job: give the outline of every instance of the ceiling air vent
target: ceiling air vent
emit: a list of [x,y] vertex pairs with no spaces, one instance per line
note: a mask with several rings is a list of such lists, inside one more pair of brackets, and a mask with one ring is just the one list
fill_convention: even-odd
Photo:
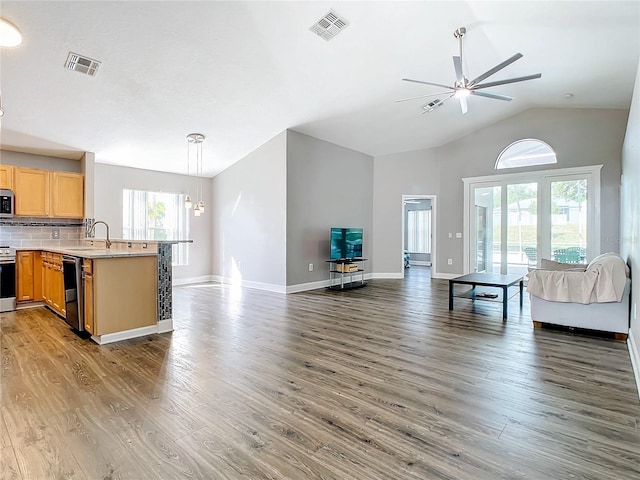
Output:
[[439,99],[435,99],[435,100],[429,102],[422,105],[422,107],[424,111],[421,113],[428,113],[434,111],[435,109],[443,104],[443,101]]
[[65,68],[71,70],[80,72],[90,76],[95,77],[101,64],[99,61],[70,52],[65,63]]
[[331,10],[309,29],[327,41],[331,40],[334,37],[341,31],[349,25],[349,22],[344,19],[339,17],[337,13]]

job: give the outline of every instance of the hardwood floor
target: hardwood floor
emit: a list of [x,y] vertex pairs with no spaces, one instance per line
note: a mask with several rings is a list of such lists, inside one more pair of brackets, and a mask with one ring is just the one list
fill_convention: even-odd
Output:
[[516,297],[510,301],[508,322],[501,321],[501,304],[456,299],[454,311],[448,312],[447,281],[429,279],[424,268],[412,267],[404,280],[373,280],[363,289],[341,292],[318,290],[289,295],[210,284],[175,288],[174,293],[174,332],[100,347],[73,334],[61,320],[42,308],[1,314],[2,357],[0,439],[0,476],[4,479],[244,479],[640,479],[640,404],[625,342],[533,328],[528,315],[528,303],[520,313]]

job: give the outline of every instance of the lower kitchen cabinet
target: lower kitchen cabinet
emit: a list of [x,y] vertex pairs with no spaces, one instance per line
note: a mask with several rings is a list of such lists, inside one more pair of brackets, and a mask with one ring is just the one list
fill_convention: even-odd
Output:
[[30,251],[19,251],[16,256],[17,287],[16,298],[16,302],[35,302],[44,300],[42,290],[43,285],[42,276],[42,264],[40,252]]
[[92,260],[84,259],[83,264],[84,292],[83,293],[84,297],[83,301],[84,309],[84,327],[86,331],[93,335],[95,333],[94,310],[94,286],[93,277]]
[[105,258],[83,259],[84,289],[84,312],[85,330],[95,336],[99,336],[157,325],[157,258],[153,256]]
[[62,255],[49,252],[41,252],[42,264],[42,296],[45,302],[52,310],[64,317],[66,316],[64,293],[64,282],[62,264]]

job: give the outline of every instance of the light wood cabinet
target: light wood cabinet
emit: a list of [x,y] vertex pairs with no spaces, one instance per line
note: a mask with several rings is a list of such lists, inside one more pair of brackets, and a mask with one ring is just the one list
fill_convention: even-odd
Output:
[[17,289],[16,298],[16,302],[31,302],[43,300],[42,290],[43,285],[42,276],[43,270],[42,266],[41,253],[32,251],[19,251],[16,256]]
[[52,216],[60,218],[84,218],[84,175],[76,173],[53,171],[51,174],[51,196]]
[[0,165],[0,189],[6,189],[13,190],[13,175],[14,167],[7,165]]
[[43,263],[43,297],[47,305],[57,313],[66,317],[66,308],[64,294],[64,281],[62,263],[62,255],[50,252],[46,252]]
[[84,175],[79,173],[56,171],[19,167],[13,167],[13,188],[15,196],[15,215],[22,216],[68,218],[84,218]]
[[[91,263],[92,269],[88,285],[85,268],[85,326],[86,330],[87,315],[86,310],[88,304],[93,311],[88,313],[92,326],[92,334],[97,336],[125,331],[150,326],[157,325],[157,259],[154,255],[147,257],[132,257],[93,259]],[[87,295],[91,296],[88,301]]]
[[50,186],[49,171],[37,169],[19,167],[15,167],[14,174],[15,214],[23,216],[45,217],[50,215]]
[[92,261],[84,258],[83,263],[84,291],[84,320],[85,324],[84,326],[86,331],[93,335],[97,331],[95,327],[94,310],[94,285],[92,269]]
[[30,251],[19,251],[16,256],[17,285],[16,300],[17,302],[34,301],[34,252]]

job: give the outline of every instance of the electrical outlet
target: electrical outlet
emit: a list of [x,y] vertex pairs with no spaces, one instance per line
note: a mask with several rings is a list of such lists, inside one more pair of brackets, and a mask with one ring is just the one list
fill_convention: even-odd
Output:
[[447,261],[448,265],[452,265],[453,263],[452,259],[448,259]]
[[308,271],[311,272],[313,271],[314,267],[313,263],[309,263],[308,267]]
[[54,239],[60,239],[60,229],[52,229],[51,238]]
[[448,238],[452,238],[452,234],[450,231],[448,234]]

